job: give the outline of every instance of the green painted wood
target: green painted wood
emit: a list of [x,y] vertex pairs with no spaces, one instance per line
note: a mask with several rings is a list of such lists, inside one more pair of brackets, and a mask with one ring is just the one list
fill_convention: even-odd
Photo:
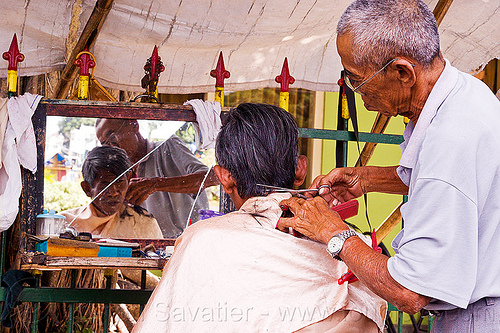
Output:
[[[115,289],[79,289],[39,287],[41,288],[24,288],[19,297],[19,302],[44,302],[67,303],[101,303],[124,304],[146,304],[153,290],[137,290]],[[6,290],[3,286],[0,290],[0,301],[4,302]]]
[[[356,141],[355,132],[347,131],[327,130],[321,129],[299,128],[299,136],[303,138],[310,138],[330,140],[349,141]],[[360,132],[359,135],[359,142],[369,142],[391,144],[399,144],[404,141],[402,135],[383,134]]]

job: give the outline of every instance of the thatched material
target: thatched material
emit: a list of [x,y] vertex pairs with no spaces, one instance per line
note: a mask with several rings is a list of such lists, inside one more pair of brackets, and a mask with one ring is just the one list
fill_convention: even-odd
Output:
[[[105,331],[103,327],[102,317],[104,309],[104,304],[74,304],[74,318],[75,328],[82,330],[86,328],[92,329],[93,332],[101,332]],[[47,315],[47,332],[67,332],[67,326],[69,318],[69,304],[55,303],[49,303],[45,310]],[[106,282],[103,270],[77,270],[76,279],[76,288],[105,288]],[[71,270],[61,270],[63,271],[49,272],[48,286],[67,288],[71,287]]]

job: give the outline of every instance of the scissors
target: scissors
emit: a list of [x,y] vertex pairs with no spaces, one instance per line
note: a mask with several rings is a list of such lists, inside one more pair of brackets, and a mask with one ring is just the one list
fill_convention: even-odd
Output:
[[311,192],[315,192],[319,193],[319,190],[325,188],[329,191],[325,193],[330,193],[331,187],[328,185],[322,185],[317,188],[307,189],[298,189],[298,190],[268,185],[260,184],[257,183],[256,185],[264,188],[268,190],[269,193],[273,192],[282,193],[289,193],[296,196],[300,198],[307,199],[302,193]]

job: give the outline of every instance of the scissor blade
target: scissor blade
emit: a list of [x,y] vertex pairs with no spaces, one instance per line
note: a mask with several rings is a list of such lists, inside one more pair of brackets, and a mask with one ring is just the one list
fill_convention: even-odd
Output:
[[258,186],[278,192],[291,192],[296,190],[290,189],[289,189],[281,187],[274,186],[261,184],[255,184]]
[[297,190],[295,189],[291,189],[280,187],[268,185],[260,184],[255,184],[257,185],[274,191],[275,192],[281,192],[279,193],[285,192],[294,194],[298,193],[307,192],[313,192],[319,190],[317,189],[301,189]]

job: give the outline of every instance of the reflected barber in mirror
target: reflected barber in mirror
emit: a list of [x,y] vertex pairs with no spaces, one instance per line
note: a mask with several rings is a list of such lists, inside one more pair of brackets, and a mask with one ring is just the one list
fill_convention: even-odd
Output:
[[[140,204],[158,220],[164,238],[175,238],[181,234],[187,224],[189,218],[194,222],[198,220],[198,209],[208,209],[208,198],[203,190],[195,202],[196,195],[209,168],[195,157],[180,138],[174,135],[162,142],[153,142],[143,137],[139,131],[139,125],[137,120],[125,119],[96,119],[96,135],[101,144],[119,147],[126,151],[130,159],[134,164],[159,145],[162,145],[134,168],[134,174],[126,198],[131,203]],[[211,169],[209,174],[204,184],[204,188],[220,184]],[[193,202],[195,206],[190,217]]]
[[161,238],[162,234],[157,222],[154,217],[141,207],[125,202],[125,195],[129,186],[130,172],[125,172],[132,165],[125,151],[120,148],[109,146],[96,147],[90,151],[82,166],[83,181],[80,183],[87,196],[93,201],[88,205],[64,211],[59,214],[66,216],[66,221],[78,232],[88,232],[97,237],[130,238]]
[[[500,252],[500,140],[500,103],[485,84],[473,77],[454,68],[440,53],[437,24],[432,13],[423,1],[407,0],[361,1],[352,2],[342,16],[337,26],[337,47],[345,72],[345,81],[350,88],[360,94],[366,108],[386,116],[406,115],[410,120],[405,131],[400,166],[386,167],[367,166],[335,169],[326,175],[317,177],[311,186],[330,185],[332,192],[307,200],[292,198],[281,202],[289,207],[296,216],[280,220],[280,227],[291,227],[307,236],[323,242],[335,258],[343,260],[361,281],[376,293],[405,312],[415,313],[424,307],[436,315],[433,332],[500,332],[500,261],[495,254]],[[396,253],[391,259],[374,251],[357,237],[345,234],[349,227],[328,207],[358,197],[369,192],[408,194],[408,201],[401,209],[405,227],[391,243]]]

